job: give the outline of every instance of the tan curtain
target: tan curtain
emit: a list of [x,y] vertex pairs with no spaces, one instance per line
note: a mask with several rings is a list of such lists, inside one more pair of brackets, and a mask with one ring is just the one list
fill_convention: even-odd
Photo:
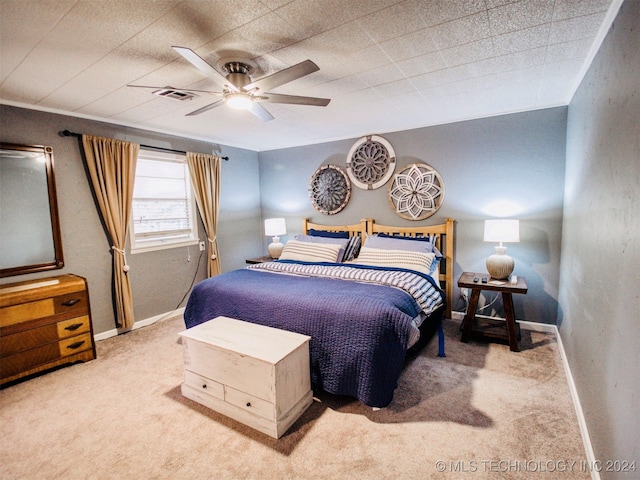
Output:
[[187,152],[187,157],[192,185],[194,189],[197,204],[208,239],[208,277],[214,276],[221,273],[216,237],[219,205],[220,183],[220,157],[206,154]]
[[117,327],[127,330],[131,329],[134,323],[133,301],[131,287],[128,274],[129,267],[126,262],[125,245],[130,217],[137,158],[140,145],[113,139],[82,134],[82,142],[93,189],[103,221],[110,237],[113,259],[113,277]]

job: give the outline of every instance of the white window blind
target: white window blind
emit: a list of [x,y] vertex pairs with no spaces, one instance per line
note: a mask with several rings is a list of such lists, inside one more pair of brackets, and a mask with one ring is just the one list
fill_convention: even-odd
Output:
[[186,157],[181,155],[145,150],[140,150],[137,162],[133,197],[131,227],[131,251],[134,253],[198,243],[195,218],[195,204],[192,193]]

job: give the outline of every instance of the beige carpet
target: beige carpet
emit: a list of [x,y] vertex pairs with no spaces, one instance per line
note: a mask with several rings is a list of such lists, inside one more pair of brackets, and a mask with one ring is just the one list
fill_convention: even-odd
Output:
[[435,338],[423,353],[407,365],[391,406],[377,412],[356,401],[318,392],[316,400],[283,438],[275,440],[181,397],[182,351],[176,334],[183,329],[182,319],[175,318],[97,343],[98,358],[91,362],[62,369],[0,391],[0,479],[427,479],[431,478],[474,479],[590,478],[583,468],[586,458],[555,340],[551,335],[523,331],[522,352],[513,354],[504,344],[459,343],[458,323],[447,322],[447,359],[436,358]]

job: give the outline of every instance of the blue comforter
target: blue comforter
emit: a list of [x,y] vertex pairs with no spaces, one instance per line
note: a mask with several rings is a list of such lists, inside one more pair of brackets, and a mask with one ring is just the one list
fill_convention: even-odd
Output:
[[[369,406],[384,407],[391,402],[403,365],[411,329],[411,322],[423,309],[413,296],[398,288],[384,285],[318,276],[290,275],[252,268],[233,271],[207,279],[194,287],[185,310],[185,325],[189,328],[219,316],[224,316],[296,332],[310,336],[311,373],[313,386],[334,394],[353,396]],[[355,267],[350,267],[376,270],[376,267]],[[441,297],[441,291],[435,287]]]

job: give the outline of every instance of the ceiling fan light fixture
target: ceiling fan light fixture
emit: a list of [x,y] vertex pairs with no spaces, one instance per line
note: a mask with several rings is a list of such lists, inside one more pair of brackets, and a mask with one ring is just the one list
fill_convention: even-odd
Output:
[[248,110],[251,106],[253,100],[251,96],[245,93],[233,93],[226,96],[225,99],[226,103],[232,108],[240,110]]

